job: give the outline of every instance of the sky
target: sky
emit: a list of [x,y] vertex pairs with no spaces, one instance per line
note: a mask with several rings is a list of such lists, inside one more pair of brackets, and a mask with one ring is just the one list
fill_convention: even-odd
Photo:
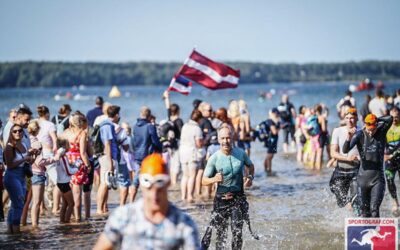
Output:
[[373,59],[380,60],[400,60],[400,0],[394,0],[265,0],[184,0],[140,0],[64,0],[0,0],[0,62],[33,60],[83,62],[93,61],[106,62],[117,62],[140,61],[181,62],[186,58],[194,47],[200,52],[215,60],[278,63],[341,62]]

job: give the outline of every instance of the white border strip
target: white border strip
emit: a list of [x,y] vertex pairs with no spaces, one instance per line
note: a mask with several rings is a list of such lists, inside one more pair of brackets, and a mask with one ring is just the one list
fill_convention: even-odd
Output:
[[191,91],[192,86],[189,86],[187,87],[183,85],[178,82],[177,82],[175,78],[173,78],[170,84],[170,87],[172,87],[179,91],[183,93],[190,93]]
[[187,58],[184,64],[190,67],[200,71],[208,76],[218,83],[225,82],[229,82],[229,83],[237,85],[239,81],[238,77],[232,75],[222,76],[213,69],[196,61],[191,59],[192,58]]

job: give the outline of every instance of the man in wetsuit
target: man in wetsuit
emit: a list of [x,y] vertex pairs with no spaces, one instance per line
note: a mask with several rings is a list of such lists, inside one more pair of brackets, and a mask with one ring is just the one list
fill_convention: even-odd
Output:
[[217,232],[216,249],[223,249],[227,236],[227,230],[229,219],[231,220],[232,238],[232,249],[242,249],[242,229],[245,217],[247,213],[248,205],[243,189],[244,187],[251,187],[254,173],[254,166],[245,152],[239,148],[233,148],[233,132],[229,126],[221,126],[218,131],[218,140],[222,148],[212,155],[208,161],[202,181],[202,185],[211,185],[218,182],[217,192],[214,201],[214,208],[212,214],[214,222],[214,226]]
[[390,110],[390,114],[393,118],[393,123],[386,135],[387,142],[384,159],[385,159],[385,174],[387,182],[387,186],[391,197],[393,202],[392,211],[397,217],[399,213],[399,202],[397,196],[396,186],[394,182],[395,176],[398,171],[400,175],[400,112],[399,108],[395,106]]
[[374,114],[369,114],[365,119],[365,128],[356,132],[355,128],[348,131],[348,135],[343,147],[343,152],[348,153],[356,144],[360,155],[361,161],[361,165],[358,173],[357,180],[361,202],[361,217],[379,217],[379,209],[384,196],[385,188],[385,181],[383,167],[383,160],[385,148],[387,132],[392,124],[393,118],[390,116],[385,116],[378,118]]
[[[348,204],[352,206],[355,214],[359,216],[359,206],[357,196],[357,177],[359,166],[359,154],[357,148],[354,148],[347,153],[343,153],[343,146],[347,137],[348,131],[356,128],[357,120],[357,110],[354,108],[349,108],[345,114],[345,118],[346,126],[339,127],[334,129],[332,134],[331,149],[331,157],[336,160],[334,165],[335,169],[330,180],[330,190],[335,194],[338,206],[343,207]],[[350,195],[348,193],[350,189]]]

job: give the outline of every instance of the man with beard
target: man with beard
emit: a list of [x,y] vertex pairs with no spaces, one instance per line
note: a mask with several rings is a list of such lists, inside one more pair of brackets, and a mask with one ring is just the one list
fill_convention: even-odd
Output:
[[[214,202],[214,208],[212,214],[212,223],[217,232],[216,249],[223,249],[226,241],[227,235],[228,220],[231,219],[232,237],[232,249],[241,249],[242,245],[242,227],[248,213],[248,205],[244,191],[244,187],[251,187],[254,173],[254,167],[251,161],[245,152],[239,148],[233,148],[233,133],[230,127],[222,125],[218,130],[218,140],[222,148],[211,156],[207,163],[202,181],[202,185],[211,185],[217,182],[218,186]],[[208,244],[211,237],[207,237],[207,232],[202,241],[203,247]]]
[[347,205],[351,205],[356,216],[359,216],[359,206],[357,196],[357,175],[359,167],[359,154],[357,148],[353,148],[348,154],[343,153],[343,146],[349,130],[355,130],[357,122],[357,110],[354,108],[348,108],[345,114],[345,121],[346,125],[341,127],[335,128],[332,133],[331,150],[333,164],[331,165],[335,168],[330,181],[330,190],[335,194],[338,206],[343,207]]

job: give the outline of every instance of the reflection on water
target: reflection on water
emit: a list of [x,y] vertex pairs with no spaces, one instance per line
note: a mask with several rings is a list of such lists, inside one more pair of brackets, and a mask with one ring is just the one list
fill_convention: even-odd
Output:
[[[325,169],[320,173],[304,169],[296,163],[295,156],[285,157],[279,154],[274,160],[273,170],[277,172],[275,177],[264,177],[262,163],[264,149],[258,144],[254,144],[252,158],[256,165],[257,174],[252,189],[248,191],[248,200],[250,204],[250,210],[253,230],[260,235],[260,240],[253,240],[250,235],[246,226],[244,226],[244,248],[259,249],[308,249],[343,249],[344,243],[344,218],[352,215],[347,210],[337,208],[334,197],[330,192],[328,186],[331,170]],[[40,221],[40,229],[36,231],[31,231],[29,226],[23,228],[22,236],[13,236],[5,235],[5,223],[1,223],[0,236],[0,248],[5,249],[11,247],[17,249],[61,249],[74,248],[90,249],[94,244],[99,234],[103,229],[106,218],[95,216],[88,221],[77,224],[62,225],[58,223],[58,218],[47,216]],[[200,201],[199,204],[187,205],[179,201],[179,189],[171,188],[169,196],[171,200],[176,202],[179,207],[191,214],[197,223],[202,235],[207,225],[212,206],[212,201]],[[390,201],[388,196],[382,204],[382,216],[391,216],[389,211]],[[110,209],[116,208],[118,202],[118,193],[112,190]],[[92,213],[96,212],[93,204]],[[214,249],[214,241],[210,246]],[[95,193],[91,196],[95,198]]]
[[[260,143],[252,143],[252,154],[251,158],[257,168],[253,187],[247,192],[250,205],[250,214],[253,230],[262,237],[258,241],[252,239],[246,226],[244,226],[244,249],[343,249],[344,243],[344,218],[353,215],[345,209],[338,209],[334,197],[329,190],[328,183],[332,170],[324,168],[321,172],[310,171],[296,163],[295,155],[285,156],[278,153],[273,161],[273,169],[277,176],[266,178],[263,171],[263,163],[265,152]],[[40,224],[40,230],[31,231],[29,226],[23,228],[23,233],[19,236],[4,235],[6,228],[5,223],[0,223],[0,249],[77,249],[91,249],[104,226],[106,218],[93,216],[91,220],[78,224],[60,225],[57,218],[49,216],[41,219]],[[322,87],[318,100],[312,96],[312,86],[292,85],[298,90],[298,95],[291,97],[296,106],[300,104],[313,105],[322,100],[326,101],[331,110],[331,114],[329,118],[331,129],[337,120],[335,116],[334,106],[345,90],[344,86],[326,85]],[[201,201],[195,205],[187,205],[178,201],[180,196],[178,188],[171,188],[170,199],[193,216],[202,235],[207,225],[212,206],[212,201]],[[278,98],[265,103],[258,103],[254,97],[260,87],[250,86],[242,89],[240,95],[248,100],[249,108],[254,117],[254,124],[258,123],[265,116],[267,109],[278,102]],[[162,88],[155,88],[152,93],[141,96],[136,94],[134,101],[121,99],[115,102],[123,107],[134,107],[131,109],[123,109],[122,113],[132,125],[140,105],[147,103],[146,98],[154,98],[162,92]],[[209,101],[217,107],[225,105],[230,98],[238,98],[238,92],[220,92],[224,98],[212,99],[214,92],[208,96],[202,96],[195,92],[191,98],[176,96],[177,102],[183,107],[190,107],[190,101],[197,97]],[[382,217],[391,217],[389,196],[385,195],[381,210]],[[5,98],[0,98],[0,103],[3,108],[0,112],[5,115],[8,108],[15,104],[15,100]],[[162,118],[164,111],[161,101],[149,104],[158,117]],[[110,197],[110,210],[118,205],[118,192],[112,191]],[[37,99],[19,98],[31,106],[38,105]],[[91,102],[82,102],[79,106],[88,109],[92,106]],[[51,100],[49,105],[52,110],[56,110],[59,104]],[[94,198],[96,194],[92,193],[92,213],[95,213]],[[362,94],[356,94],[357,102],[362,104]],[[188,117],[189,110],[183,108],[183,118]],[[275,85],[276,90],[288,88]],[[210,246],[214,248],[214,241]],[[73,107],[79,104],[72,103]]]

